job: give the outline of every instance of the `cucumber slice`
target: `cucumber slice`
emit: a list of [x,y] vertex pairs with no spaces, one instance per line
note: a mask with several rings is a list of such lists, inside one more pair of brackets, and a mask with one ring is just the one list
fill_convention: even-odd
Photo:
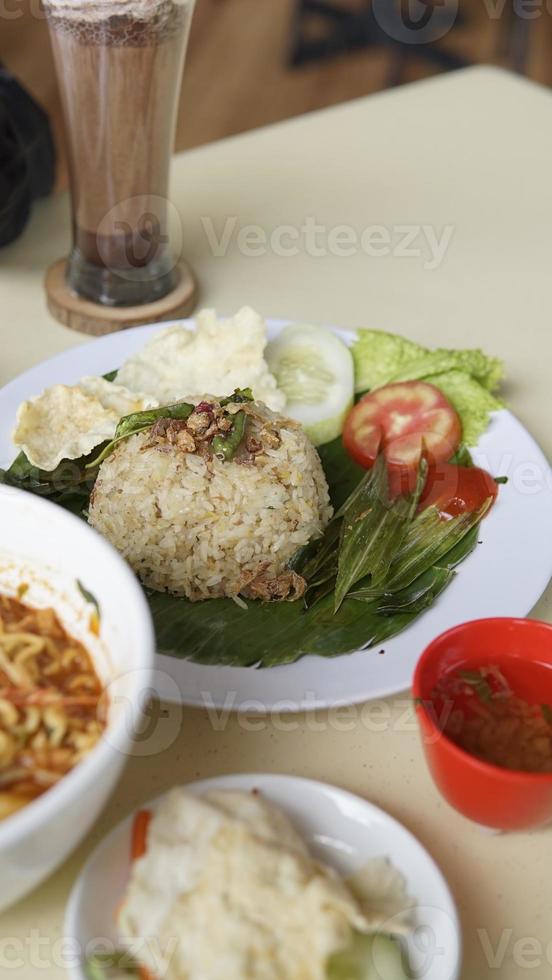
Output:
[[356,932],[351,944],[347,949],[332,956],[327,966],[327,980],[411,980],[411,973],[406,969],[402,952],[397,941],[382,934],[366,935]]
[[268,344],[265,355],[271,372],[276,378],[278,385],[287,396],[286,415],[302,424],[313,444],[318,445],[331,441],[341,434],[345,417],[354,402],[354,362],[348,347],[327,328],[305,325],[290,325],[282,330],[278,337]]
[[132,959],[127,952],[116,952],[110,954],[106,953],[93,953],[85,960],[84,970],[87,980],[140,980],[141,973],[138,965],[133,963]]

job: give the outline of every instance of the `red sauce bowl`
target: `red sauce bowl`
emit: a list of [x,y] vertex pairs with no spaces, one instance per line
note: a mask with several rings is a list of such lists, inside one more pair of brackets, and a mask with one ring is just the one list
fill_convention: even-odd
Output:
[[496,665],[503,671],[515,693],[530,703],[552,705],[552,625],[536,620],[508,618],[491,618],[462,624],[442,634],[432,641],[420,658],[414,676],[413,691],[426,759],[435,782],[445,799],[463,815],[480,824],[501,830],[521,830],[540,826],[552,820],[552,773],[538,773],[509,770],[481,760],[459,747],[441,731],[437,714],[432,708],[431,695],[437,683],[450,671]]

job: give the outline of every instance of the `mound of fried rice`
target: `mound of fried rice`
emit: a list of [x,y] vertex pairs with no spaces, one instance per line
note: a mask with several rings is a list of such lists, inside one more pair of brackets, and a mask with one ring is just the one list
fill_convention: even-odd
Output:
[[168,422],[128,438],[102,463],[91,498],[89,520],[124,556],[146,586],[194,600],[238,595],[269,600],[299,598],[305,582],[286,567],[292,555],[312,539],[320,536],[331,516],[328,488],[319,456],[299,425],[273,413],[262,404],[247,404],[247,438],[234,459],[225,462],[190,437],[190,428]]

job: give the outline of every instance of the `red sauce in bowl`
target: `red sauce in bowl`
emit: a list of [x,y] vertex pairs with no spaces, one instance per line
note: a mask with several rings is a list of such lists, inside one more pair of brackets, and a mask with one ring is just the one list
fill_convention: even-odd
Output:
[[[463,750],[484,761],[509,770],[539,773],[552,773],[552,670],[542,664],[527,662],[523,664],[523,678],[518,677],[519,662],[514,665],[517,669],[508,670],[508,662],[503,662],[501,667],[490,665],[458,667],[443,674],[431,692],[430,699],[440,727],[444,734]],[[535,700],[535,691],[543,700]]]

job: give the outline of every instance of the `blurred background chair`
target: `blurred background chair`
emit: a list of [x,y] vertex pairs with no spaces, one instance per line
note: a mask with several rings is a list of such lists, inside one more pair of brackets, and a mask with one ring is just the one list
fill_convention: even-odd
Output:
[[[312,62],[327,59],[363,49],[384,49],[390,58],[386,81],[387,86],[399,84],[412,63],[417,62],[446,71],[465,67],[478,61],[476,50],[466,52],[466,44],[461,45],[461,51],[455,50],[455,38],[459,31],[470,29],[469,19],[475,20],[474,4],[459,5],[457,0],[415,0],[417,7],[415,15],[402,0],[385,0],[388,9],[395,8],[397,19],[402,16],[404,24],[410,16],[409,41],[390,36],[377,13],[373,0],[295,0],[292,23],[289,60],[292,67],[297,68]],[[505,0],[504,5],[495,7],[500,13],[495,49],[495,57],[521,73],[527,72],[533,18],[520,15],[514,0]],[[411,43],[417,29],[430,20],[437,39]],[[446,40],[439,36],[442,25]],[[543,16],[547,17],[547,8],[543,6]],[[489,4],[489,18],[494,10]]]
[[[177,129],[176,149],[180,150],[374,92],[399,83],[412,81],[465,65],[487,63],[509,67],[547,85],[552,85],[552,19],[549,0],[534,0],[530,19],[519,15],[523,6],[513,0],[197,0]],[[44,16],[35,0],[19,0],[6,6],[0,32],[0,61],[48,114],[59,153],[57,187],[64,187],[67,181],[59,100]],[[397,9],[402,2],[417,17],[431,14],[437,25],[444,16],[450,23],[450,4],[454,14],[452,26],[442,37],[424,44],[404,44],[388,35],[373,11]],[[0,93],[0,108],[6,109],[7,93]]]
[[[375,12],[372,0],[342,0],[296,0],[291,40],[290,61],[292,66],[297,67],[314,60],[326,58],[365,48],[383,48],[390,54],[390,60],[387,85],[399,84],[409,60],[421,59],[443,70],[452,70],[465,67],[471,63],[470,59],[442,46],[437,42],[427,41],[414,44],[389,35]],[[462,24],[465,15],[457,9],[456,0],[416,1],[421,9],[418,15],[420,26],[424,23],[424,13],[431,17],[438,34],[441,21],[445,30],[451,22],[455,27]],[[398,15],[408,16],[405,10],[400,11],[401,0],[385,0],[390,5],[395,4]]]
[[0,247],[9,244],[21,233],[29,218],[33,201],[50,193],[53,187],[55,172],[55,149],[47,114],[0,63]]
[[[535,22],[532,18],[521,17],[516,14],[516,5],[514,0],[506,0],[500,20],[500,26],[497,43],[497,56],[506,62],[515,71],[522,74],[527,74],[529,69],[530,53],[532,40],[532,36],[535,32]],[[550,13],[545,5],[543,14],[550,19]]]

